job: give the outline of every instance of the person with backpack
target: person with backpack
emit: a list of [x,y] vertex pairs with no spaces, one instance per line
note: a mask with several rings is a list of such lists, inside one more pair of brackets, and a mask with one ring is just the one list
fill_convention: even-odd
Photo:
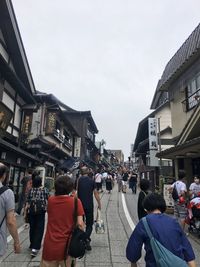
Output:
[[[175,267],[180,266],[185,266],[196,267],[195,256],[191,245],[185,234],[177,221],[173,218],[165,214],[164,213],[166,209],[166,203],[164,199],[160,194],[156,193],[149,193],[145,198],[143,202],[144,209],[147,211],[148,215],[138,222],[128,242],[126,249],[126,255],[127,259],[131,262],[131,267],[137,267],[137,262],[141,256],[143,244],[145,249],[146,253],[145,257],[146,267],[153,267],[158,266],[162,267],[171,266]],[[170,258],[161,257],[162,264],[158,265],[157,260],[160,255],[158,255],[158,251],[156,252],[153,246],[155,239],[166,249],[172,253]],[[146,217],[146,221],[149,227],[154,240],[151,240],[143,221]],[[176,261],[182,262],[182,265],[176,263]]]
[[44,187],[42,185],[42,178],[39,176],[35,176],[32,182],[32,187],[28,193],[25,208],[24,216],[27,217],[30,225],[29,237],[30,241],[31,256],[34,257],[36,256],[40,249],[44,231],[45,221],[45,214],[47,209],[47,205],[49,194],[48,190]]
[[21,248],[20,245],[19,236],[17,230],[17,226],[15,214],[15,205],[14,194],[12,190],[5,186],[3,186],[4,181],[5,182],[8,172],[8,168],[2,163],[0,163],[0,258],[6,253],[7,245],[7,228],[14,241],[13,244],[15,254],[16,253],[20,253]]
[[185,182],[183,181],[185,177],[185,171],[183,170],[179,170],[178,175],[178,180],[176,181],[172,184],[170,189],[169,189],[172,194],[172,197],[174,201],[174,215],[179,222],[183,229],[184,231],[185,225],[185,219],[187,214],[186,201],[186,196],[187,190]]

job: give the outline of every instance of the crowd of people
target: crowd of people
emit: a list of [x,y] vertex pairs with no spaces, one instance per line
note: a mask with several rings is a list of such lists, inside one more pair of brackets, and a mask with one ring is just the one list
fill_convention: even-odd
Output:
[[[100,194],[105,191],[111,195],[115,181],[118,185],[118,192],[126,194],[128,186],[133,194],[137,194],[137,188],[139,188],[137,207],[138,218],[139,222],[135,228],[128,242],[126,252],[127,259],[131,262],[132,267],[137,266],[137,262],[141,256],[142,246],[145,245],[146,255],[145,259],[147,267],[152,267],[156,266],[155,256],[152,252],[151,243],[143,223],[142,218],[146,217],[148,223],[154,237],[160,241],[164,246],[174,254],[181,258],[191,267],[195,267],[195,258],[193,250],[184,231],[185,227],[186,207],[187,197],[193,199],[200,195],[200,183],[198,175],[194,177],[194,182],[190,185],[188,195],[184,180],[185,176],[185,171],[179,171],[178,180],[171,185],[170,192],[177,191],[178,198],[174,200],[174,213],[177,221],[165,214],[166,206],[164,198],[159,193],[150,193],[150,183],[148,179],[139,179],[136,172],[121,168],[116,171],[99,170],[95,172],[86,166],[83,166],[74,180],[71,175],[67,174],[58,175],[55,180],[55,190],[54,194],[50,196],[49,192],[42,184],[42,180],[39,173],[28,173],[21,179],[22,189],[18,205],[16,211],[19,215],[23,211],[25,222],[29,224],[30,254],[34,258],[41,248],[42,239],[44,234],[41,264],[40,267],[71,267],[74,260],[67,254],[74,225],[74,220],[75,198],[78,197],[76,219],[78,227],[85,231],[85,238],[86,250],[92,250],[91,243],[91,237],[94,221],[94,199],[96,200],[98,209],[101,210],[101,205]],[[15,215],[15,202],[11,184],[7,187],[3,185],[7,177],[8,169],[4,164],[0,163],[0,218],[3,218],[0,222],[0,257],[6,253],[7,241],[6,229],[7,227],[14,241],[14,249],[15,253],[20,253],[20,244]],[[48,215],[46,230],[44,235],[46,211]],[[173,232],[173,240],[170,238]]]

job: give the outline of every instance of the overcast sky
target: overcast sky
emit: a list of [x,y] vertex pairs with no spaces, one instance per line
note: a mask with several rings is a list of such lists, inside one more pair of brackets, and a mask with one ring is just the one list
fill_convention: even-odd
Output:
[[166,64],[200,22],[200,0],[194,0],[70,0],[12,0],[17,18],[20,31],[34,81],[37,90],[52,93],[67,105],[78,110],[90,110],[99,131],[97,140],[105,139],[107,149],[122,149],[126,160],[130,153],[130,144],[134,142],[138,124],[144,117],[150,113],[150,106],[158,80],[161,76]]

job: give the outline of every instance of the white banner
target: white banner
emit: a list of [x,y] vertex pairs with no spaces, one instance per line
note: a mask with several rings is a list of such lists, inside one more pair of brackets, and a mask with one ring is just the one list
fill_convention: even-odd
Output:
[[155,118],[148,118],[148,122],[149,136],[149,150],[158,150],[158,146],[157,133],[157,119]]

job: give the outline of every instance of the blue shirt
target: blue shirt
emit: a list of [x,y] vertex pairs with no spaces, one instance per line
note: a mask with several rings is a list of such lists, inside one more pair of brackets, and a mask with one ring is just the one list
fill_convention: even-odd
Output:
[[[150,214],[146,216],[150,228],[153,235],[160,243],[177,256],[183,259],[187,262],[195,259],[194,253],[190,243],[181,228],[177,221],[173,218],[172,218],[165,214]],[[141,258],[142,245],[144,244],[144,247],[146,252],[145,259],[146,263],[146,267],[156,267],[156,264],[151,247],[149,238],[144,227],[142,220],[140,220],[133,232],[129,240],[126,250],[126,256],[129,261],[135,263]]]

